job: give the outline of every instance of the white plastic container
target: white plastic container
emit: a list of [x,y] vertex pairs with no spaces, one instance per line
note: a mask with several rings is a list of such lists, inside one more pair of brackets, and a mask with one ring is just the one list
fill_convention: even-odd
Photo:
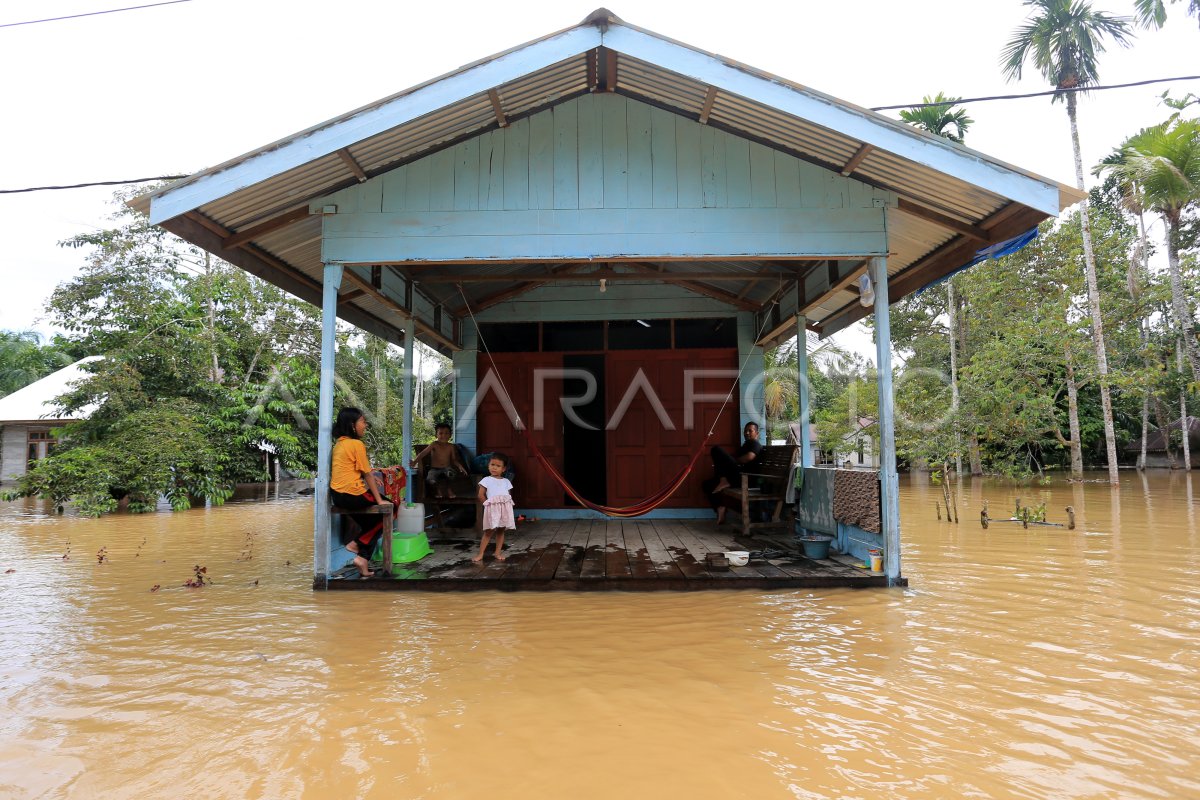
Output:
[[395,530],[402,534],[418,534],[424,532],[425,520],[424,504],[399,505],[395,510]]
[[731,566],[746,566],[749,559],[749,551],[732,551],[724,553]]

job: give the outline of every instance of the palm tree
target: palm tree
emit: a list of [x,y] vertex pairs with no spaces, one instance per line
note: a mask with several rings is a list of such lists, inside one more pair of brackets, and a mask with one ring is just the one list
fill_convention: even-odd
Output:
[[55,344],[43,345],[41,335],[33,331],[0,331],[0,398],[5,396],[71,363],[73,359]]
[[[1078,189],[1085,190],[1077,121],[1077,91],[1098,83],[1098,54],[1104,52],[1104,38],[1110,38],[1119,45],[1128,46],[1131,42],[1131,19],[1093,10],[1087,0],[1024,0],[1033,12],[1025,24],[1018,28],[1002,52],[1001,65],[1004,74],[1009,81],[1020,79],[1027,59],[1058,90],[1052,100],[1065,99],[1070,126]],[[1110,483],[1118,483],[1118,467],[1107,359],[1090,225],[1089,207],[1086,198],[1080,204],[1086,280],[1100,386]]]
[[[1164,0],[1134,0],[1134,8],[1138,23],[1142,27],[1149,29],[1161,29],[1165,23],[1167,15]],[[1200,0],[1188,0],[1188,8],[1187,13],[1200,19]],[[1180,0],[1170,0],[1173,5]]]
[[[1139,313],[1139,335],[1142,343],[1143,357],[1147,371],[1151,370],[1150,325],[1148,310],[1142,314],[1141,292],[1142,284],[1149,275],[1149,247],[1146,222],[1146,201],[1140,184],[1125,171],[1126,162],[1124,149],[1130,143],[1128,140],[1107,156],[1091,170],[1094,177],[1111,175],[1116,179],[1123,207],[1137,218],[1139,240],[1128,263],[1127,276],[1127,290]],[[1136,466],[1139,471],[1144,470],[1146,462],[1151,390],[1150,384],[1146,383],[1142,389],[1143,398],[1141,417],[1140,451]]]
[[1194,317],[1184,290],[1180,260],[1184,215],[1188,209],[1200,206],[1200,120],[1176,120],[1169,123],[1144,130],[1126,142],[1116,163],[1106,168],[1118,175],[1119,179],[1140,186],[1144,205],[1162,217],[1166,225],[1166,240],[1173,315],[1195,381],[1200,383],[1200,359],[1194,329]]
[[949,98],[939,91],[936,97],[924,96],[920,105],[899,111],[900,119],[906,123],[959,143],[963,142],[967,130],[974,120],[969,117],[964,109],[953,110],[953,106],[960,102],[961,98]]
[[[967,129],[974,122],[967,114],[966,110],[953,108],[962,98],[949,98],[939,91],[936,97],[924,96],[920,105],[900,111],[900,119],[906,123],[959,143],[963,143]],[[958,376],[958,361],[960,345],[965,351],[965,341],[959,344],[958,339],[961,329],[958,323],[959,301],[957,295],[955,282],[952,277],[947,283],[948,333],[951,373],[952,408],[954,414],[955,460],[956,475],[962,476],[962,451],[957,413],[960,405],[960,396]],[[972,466],[972,475],[976,471]]]

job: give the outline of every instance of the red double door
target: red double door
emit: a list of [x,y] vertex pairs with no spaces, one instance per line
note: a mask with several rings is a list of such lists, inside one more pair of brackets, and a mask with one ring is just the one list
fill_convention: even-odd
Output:
[[[563,379],[556,377],[567,353],[494,353],[495,377],[489,377],[493,365],[482,355],[479,363],[480,389],[487,387],[477,408],[477,438],[479,451],[501,451],[511,456],[517,476],[515,493],[519,506],[541,508],[574,506],[556,480],[537,462],[522,433],[514,428],[510,411],[516,411],[539,449],[561,474],[571,474],[570,459],[604,459],[606,497],[589,496],[588,500],[618,507],[636,504],[670,483],[700,449],[715,444],[731,449],[738,445],[740,388],[736,383],[737,350],[715,349],[633,351],[611,351],[603,354],[604,376],[595,376],[602,389],[604,412],[603,453],[592,447],[575,447],[582,452],[571,452],[565,426],[573,424],[562,409]],[[700,485],[713,471],[706,451],[682,486],[662,506],[667,508],[694,507],[708,505]],[[506,387],[512,410],[506,410],[498,386]],[[711,428],[714,436],[705,446],[704,440]]]

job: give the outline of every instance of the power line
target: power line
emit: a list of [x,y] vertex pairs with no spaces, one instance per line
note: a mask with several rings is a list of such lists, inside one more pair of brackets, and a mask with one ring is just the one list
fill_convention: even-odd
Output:
[[868,110],[877,111],[937,107],[996,100],[1020,99],[1077,92],[1084,92],[1133,87],[1157,83],[1200,79],[1200,75],[1154,79],[1122,84],[1075,87],[1023,94],[1016,94],[978,97],[952,100],[936,103],[918,103],[872,107]]
[[[1166,82],[1193,80],[1200,80],[1200,75],[1153,79],[1129,83],[1053,90],[1034,93],[991,96],[951,100],[938,103],[919,103],[873,107],[868,110],[875,111],[950,106],[962,104],[995,100],[1009,100],[1054,95],[1061,93],[1126,88]],[[105,181],[55,186],[46,186],[17,189],[0,189],[0,194],[11,194],[53,190],[61,190],[103,186],[130,184],[167,180],[176,180],[189,177],[185,175],[171,175],[119,181]],[[171,0],[171,2],[190,2],[190,0]],[[158,5],[166,5],[171,3],[159,3]],[[141,8],[150,6],[140,6],[134,8]]]
[[165,0],[164,2],[160,2],[136,6],[104,10],[51,18],[40,19],[10,23],[0,23],[0,28],[20,26],[87,17],[162,6],[188,2],[192,0]]
[[173,175],[127,180],[106,181],[83,183],[68,185],[32,187],[19,189],[0,189],[0,194],[9,194],[35,192],[40,191],[73,189],[100,186],[120,185],[167,180],[176,180],[189,177],[185,175]]

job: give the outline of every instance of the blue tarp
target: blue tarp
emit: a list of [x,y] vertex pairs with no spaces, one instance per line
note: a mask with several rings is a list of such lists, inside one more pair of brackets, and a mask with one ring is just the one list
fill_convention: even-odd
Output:
[[994,244],[979,250],[971,261],[939,279],[924,286],[914,294],[918,294],[934,286],[940,285],[954,275],[977,264],[990,259],[996,259],[1013,254],[1026,246],[1038,237],[1038,228],[1034,227],[1030,230],[1008,240]]

